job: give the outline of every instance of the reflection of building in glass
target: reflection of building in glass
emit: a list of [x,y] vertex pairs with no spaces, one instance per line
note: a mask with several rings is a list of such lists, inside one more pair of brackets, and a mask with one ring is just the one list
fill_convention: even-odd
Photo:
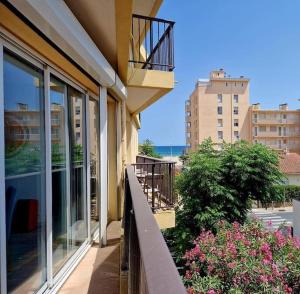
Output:
[[[35,143],[40,141],[40,131],[44,124],[41,120],[41,115],[40,111],[33,110],[29,110],[27,104],[19,103],[18,102],[16,110],[5,110],[5,116],[6,138],[7,142],[17,144],[17,145],[27,143]],[[53,103],[51,106],[51,123],[52,139],[52,143],[56,143],[60,142],[64,135],[64,127],[62,123],[64,120],[63,114],[64,115],[63,109],[61,105]]]
[[76,144],[82,144],[82,119],[83,115],[82,110],[83,105],[82,104],[82,99],[77,99],[76,97],[75,102],[73,105],[73,116],[75,123],[71,124],[74,125],[75,125],[75,140]]

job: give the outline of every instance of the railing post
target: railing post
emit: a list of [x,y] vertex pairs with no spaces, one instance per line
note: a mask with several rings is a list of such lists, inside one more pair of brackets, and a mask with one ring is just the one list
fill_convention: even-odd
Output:
[[121,267],[122,271],[127,271],[128,269],[129,248],[129,243],[131,231],[130,233],[131,226],[130,221],[131,221],[130,212],[132,209],[132,202],[128,180],[127,171],[125,173],[125,189],[124,206],[124,210],[123,223],[122,223],[124,230],[123,254],[122,258]]
[[152,210],[154,213],[155,209],[155,196],[154,189],[155,191],[154,186],[154,174],[155,170],[154,167],[155,169],[155,165],[153,162],[152,167]]
[[139,288],[140,290],[140,268],[141,270],[140,261],[140,255],[139,242],[137,234],[137,230],[135,216],[134,211],[131,210],[130,217],[130,229],[129,252],[129,274],[128,293],[132,294],[136,294],[140,293]]

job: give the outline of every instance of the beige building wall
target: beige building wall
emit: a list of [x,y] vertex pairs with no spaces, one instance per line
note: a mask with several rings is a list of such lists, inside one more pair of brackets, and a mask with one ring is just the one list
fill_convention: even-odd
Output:
[[136,157],[138,154],[138,129],[140,128],[138,115],[131,115],[127,110],[126,123],[127,144],[127,162],[128,164],[135,163],[136,161]]
[[193,92],[186,103],[186,141],[190,151],[196,151],[199,144],[204,140],[210,137],[214,143],[219,144],[224,141],[230,143],[240,139],[250,140],[249,111],[249,80],[243,77],[237,78],[226,77],[224,70],[210,72],[210,79],[198,81]]
[[290,185],[296,185],[300,186],[300,174],[286,174],[287,180],[287,184]]
[[300,110],[288,110],[287,104],[280,105],[278,110],[261,110],[259,104],[253,104],[250,111],[251,135],[251,141],[254,143],[261,143],[266,145],[280,152],[293,152],[300,153]]

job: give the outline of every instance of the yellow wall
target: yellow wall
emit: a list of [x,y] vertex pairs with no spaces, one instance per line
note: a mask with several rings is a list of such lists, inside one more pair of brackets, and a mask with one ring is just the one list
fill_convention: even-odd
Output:
[[108,101],[108,216],[109,220],[118,220],[118,195],[117,174],[117,137],[116,114],[116,101],[110,98]]
[[137,126],[135,118],[127,111],[126,122],[126,127],[127,147],[127,162],[128,164],[135,163],[136,161],[136,157],[138,154],[138,126]]
[[95,94],[99,95],[99,86],[89,79],[86,75],[70,62],[54,48],[41,37],[21,20],[7,8],[4,4],[0,3],[0,30],[2,25],[7,31],[13,35],[19,40],[23,42],[29,47],[48,60],[63,71],[65,72]]

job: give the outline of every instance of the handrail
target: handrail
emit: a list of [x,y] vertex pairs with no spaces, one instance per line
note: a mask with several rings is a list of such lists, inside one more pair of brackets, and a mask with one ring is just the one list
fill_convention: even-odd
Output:
[[[160,158],[156,158],[144,155],[143,155],[140,154],[136,156],[136,163],[141,163],[139,162],[138,161],[139,158],[147,160],[150,160],[154,162],[159,162],[172,163],[176,163],[176,161],[172,161]],[[145,162],[144,162],[142,163],[147,163]]]
[[182,294],[187,292],[182,282],[171,255],[150,208],[143,193],[141,185],[139,183],[132,166],[127,166],[126,171],[125,199],[124,216],[123,222],[124,226],[124,253],[122,263],[122,270],[128,270],[129,276],[128,293],[169,294]]
[[174,64],[174,38],[173,31],[175,22],[157,18],[133,14],[132,17],[132,56],[130,56],[129,63],[138,68],[153,70],[173,71],[175,67]]

